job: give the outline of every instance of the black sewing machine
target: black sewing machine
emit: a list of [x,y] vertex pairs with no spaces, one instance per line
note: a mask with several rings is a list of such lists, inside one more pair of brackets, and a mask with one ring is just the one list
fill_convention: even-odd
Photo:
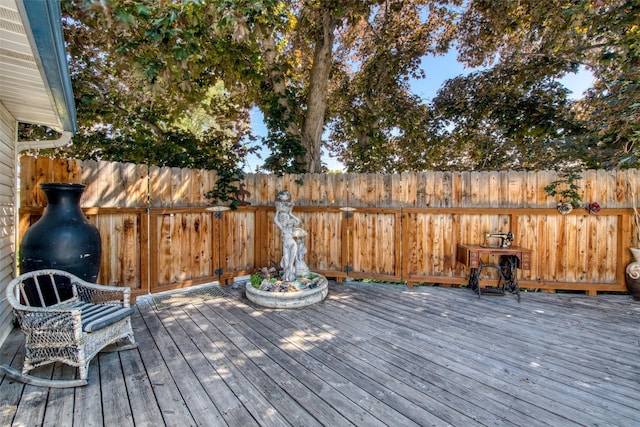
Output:
[[494,245],[489,245],[487,241],[491,238],[500,238],[500,245],[497,247],[504,248],[509,248],[514,240],[514,236],[512,232],[506,233],[485,233],[485,243],[480,246],[487,247],[494,247]]

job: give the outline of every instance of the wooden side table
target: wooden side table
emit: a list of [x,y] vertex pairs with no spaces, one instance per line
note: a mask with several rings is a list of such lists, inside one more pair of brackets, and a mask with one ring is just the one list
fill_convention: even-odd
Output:
[[[480,281],[480,275],[483,268],[495,268],[499,273],[498,287],[493,291],[487,291],[485,287],[485,293],[504,295],[506,289],[516,294],[518,302],[520,302],[520,292],[517,277],[517,269],[530,270],[531,250],[518,246],[512,246],[504,248],[498,246],[482,245],[458,244],[457,249],[456,260],[469,268],[469,285],[471,289],[478,293],[479,299],[482,294],[482,287]],[[498,264],[486,264],[482,262],[483,255],[499,255],[499,259]]]

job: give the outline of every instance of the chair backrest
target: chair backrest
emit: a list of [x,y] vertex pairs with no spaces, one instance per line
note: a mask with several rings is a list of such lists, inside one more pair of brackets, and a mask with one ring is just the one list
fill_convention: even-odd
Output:
[[77,291],[69,274],[53,270],[41,270],[23,274],[17,277],[9,284],[6,294],[10,303],[31,307],[49,307],[72,302],[77,299]]

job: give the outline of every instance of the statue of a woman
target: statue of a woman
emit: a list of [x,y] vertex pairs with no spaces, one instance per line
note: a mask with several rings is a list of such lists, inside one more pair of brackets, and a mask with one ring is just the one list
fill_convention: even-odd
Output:
[[282,235],[282,249],[283,253],[281,262],[281,266],[284,270],[282,278],[286,281],[295,281],[296,277],[295,270],[295,263],[298,250],[294,235],[294,231],[300,222],[298,218],[291,213],[293,205],[293,202],[283,201],[278,201],[276,204],[276,213],[274,222],[281,231]]

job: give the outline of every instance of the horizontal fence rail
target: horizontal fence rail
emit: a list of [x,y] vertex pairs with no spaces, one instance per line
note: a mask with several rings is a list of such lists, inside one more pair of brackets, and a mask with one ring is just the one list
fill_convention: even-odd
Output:
[[[563,216],[555,209],[559,199],[547,195],[543,188],[559,178],[555,171],[433,172],[395,174],[314,174],[277,176],[266,174],[250,174],[242,181],[244,206],[223,212],[211,206],[205,195],[215,184],[218,175],[213,171],[167,168],[108,162],[82,161],[25,156],[21,158],[21,180],[20,237],[41,216],[47,201],[38,184],[45,182],[83,183],[87,186],[81,202],[85,215],[100,229],[103,251],[99,283],[131,287],[135,296],[215,281],[227,282],[262,267],[279,265],[281,250],[280,234],[273,222],[276,192],[288,189],[295,204],[294,210],[306,232],[307,263],[312,270],[336,279],[361,278],[429,284],[457,285],[467,283],[468,268],[456,261],[457,244],[482,244],[486,232],[514,232],[514,244],[532,249],[531,270],[518,271],[521,288],[586,291],[590,294],[625,291],[624,268],[631,260],[628,248],[633,245],[631,194],[640,184],[639,170],[585,170],[577,183],[583,203],[597,201],[603,209],[595,216],[580,207]],[[495,282],[495,272],[488,271],[483,278]]]

